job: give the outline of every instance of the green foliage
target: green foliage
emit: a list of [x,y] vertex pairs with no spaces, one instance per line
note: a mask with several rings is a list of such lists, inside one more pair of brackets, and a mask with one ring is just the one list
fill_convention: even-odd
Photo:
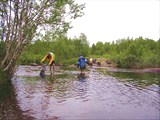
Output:
[[97,42],[96,47],[95,45],[96,49],[95,54],[99,55],[103,55],[105,51],[104,52],[104,47],[102,46],[104,46],[102,42],[98,41],[100,42]]
[[[9,83],[10,77],[9,79],[8,73],[9,75],[9,71],[6,71],[0,70],[0,88],[4,85],[8,83]],[[1,87],[1,85],[2,85],[2,86]]]
[[[47,47],[41,47],[41,43],[35,42],[37,43],[33,44],[30,44],[33,39],[34,40],[37,41],[37,37],[41,39],[44,34],[49,34],[44,37],[48,38],[45,40],[47,41],[49,37],[53,41],[57,38],[62,36],[66,34],[69,28],[70,29],[71,28],[70,24],[73,18],[74,19],[75,19],[84,15],[83,9],[85,8],[85,4],[78,4],[73,0],[21,0],[23,1],[15,0],[1,0],[0,5],[0,12],[1,10],[0,19],[1,26],[0,29],[0,51],[1,49],[0,58],[0,70],[5,71],[9,71],[9,72],[8,76],[12,76],[14,72],[14,68],[19,57],[22,55],[19,61],[17,62],[26,64],[32,62],[34,62],[39,63],[41,56],[46,54],[46,52],[54,50],[55,46],[50,46],[50,42],[48,45],[48,42],[44,43]],[[58,52],[63,59],[66,56],[62,56],[62,52],[64,52],[64,49],[60,49]],[[29,43],[30,47],[26,47],[29,45]],[[62,48],[64,48],[63,45]],[[43,31],[43,35],[42,34]]]
[[56,58],[56,64],[66,64],[64,65],[71,64],[76,64],[77,61],[80,54],[81,54],[84,56],[88,56],[89,52],[89,44],[85,35],[83,34],[82,33],[79,37],[79,38],[70,39],[66,38],[68,37],[62,36],[58,38],[53,41],[48,42],[43,40],[41,41],[39,40],[37,41],[33,44],[31,44],[25,49],[20,58],[19,58],[17,63],[20,64],[26,64],[35,63],[39,64],[41,60],[48,52],[52,52],[55,54]]
[[118,54],[114,56],[113,56],[112,60],[116,63],[118,67],[123,68],[130,68],[134,66],[135,65],[136,57],[135,55],[131,54],[123,53],[119,53],[121,54]]
[[145,53],[144,53],[142,57],[141,58],[141,64],[142,62],[141,67],[147,67],[145,66],[150,67],[160,67],[160,55],[156,53],[155,55],[154,53],[150,51]]
[[6,45],[4,41],[0,41],[0,62],[2,62],[2,58],[4,57],[5,53],[5,49]]
[[47,42],[45,36],[41,41],[39,40],[34,43],[29,45],[22,54],[22,55],[19,60],[19,63],[24,64],[35,63],[39,63],[40,60],[50,51],[56,54],[56,64],[66,64],[64,65],[72,64],[76,64],[79,55],[81,54],[87,58],[91,56],[94,58],[104,58],[113,62],[118,66],[116,67],[125,68],[137,68],[156,67],[160,67],[160,41],[156,41],[149,39],[144,39],[141,37],[134,39],[128,39],[130,38],[118,40],[117,39],[116,43],[105,43],[99,42],[95,44],[93,44],[90,48],[86,35],[82,33],[79,37],[79,38],[68,39],[66,36],[62,36],[58,38],[53,41],[48,38]]
[[134,68],[153,67],[160,67],[160,41],[156,41],[149,39],[144,39],[141,37],[134,39],[129,39],[131,38],[117,40],[116,42],[108,43],[103,44],[102,42],[98,42],[95,46],[95,44],[92,45],[91,50],[91,54],[95,56],[95,55],[102,56],[107,59],[112,60],[118,67],[125,68]]

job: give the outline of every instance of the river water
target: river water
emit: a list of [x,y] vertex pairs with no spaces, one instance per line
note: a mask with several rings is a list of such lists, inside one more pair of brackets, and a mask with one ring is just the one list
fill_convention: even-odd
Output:
[[4,86],[0,88],[0,119],[34,119],[38,120],[47,119],[53,120],[74,119],[112,119],[116,120],[123,119],[145,119],[152,120],[150,119],[160,120],[160,73],[144,73],[134,72],[130,70],[126,70],[110,71],[109,68],[100,68],[96,67],[88,68],[87,69],[84,74],[81,75],[79,70],[75,66],[69,67],[56,67],[54,75],[49,75],[49,69],[47,66],[46,75],[43,79],[39,75],[41,67],[39,66],[19,66],[14,78],[12,79],[11,84]]

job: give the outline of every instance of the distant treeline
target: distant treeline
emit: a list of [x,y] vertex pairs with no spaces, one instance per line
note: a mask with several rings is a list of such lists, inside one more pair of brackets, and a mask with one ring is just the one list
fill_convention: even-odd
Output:
[[79,38],[74,37],[76,38],[71,39],[66,37],[60,37],[53,41],[47,41],[46,39],[38,40],[35,42],[30,44],[25,50],[22,54],[17,63],[20,64],[40,63],[40,60],[49,52],[53,52],[56,56],[56,64],[64,64],[66,65],[71,64],[75,64],[77,61],[79,55],[81,54],[87,58],[91,57],[96,58],[105,58],[106,60],[110,60],[119,67],[122,68],[137,68],[156,67],[160,67],[160,40],[156,41],[155,41],[151,39],[145,39],[141,37],[134,39],[129,38],[125,39],[121,39],[111,43],[109,42],[98,42],[90,47],[87,38],[84,34],[80,34]]

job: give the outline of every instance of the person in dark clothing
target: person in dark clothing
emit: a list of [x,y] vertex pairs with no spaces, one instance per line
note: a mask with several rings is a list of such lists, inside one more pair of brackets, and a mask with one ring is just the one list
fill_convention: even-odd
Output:
[[87,59],[81,55],[80,55],[78,60],[77,67],[79,67],[81,71],[81,75],[82,74],[86,67],[86,63],[88,63]]

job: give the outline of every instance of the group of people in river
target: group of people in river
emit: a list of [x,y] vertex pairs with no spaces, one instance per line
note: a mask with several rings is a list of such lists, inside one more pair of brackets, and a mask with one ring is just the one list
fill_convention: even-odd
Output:
[[[40,62],[42,63],[46,61],[47,59],[49,61],[48,65],[50,66],[50,70],[51,76],[54,72],[55,66],[55,54],[51,52],[48,52]],[[92,62],[93,62],[92,58],[91,58],[88,60],[84,57],[81,55],[79,55],[79,57],[77,61],[77,68],[80,68],[81,72],[82,75],[86,67],[86,64],[89,64],[87,65],[92,66]],[[45,70],[45,66],[43,66],[41,71],[40,73],[41,77],[43,75]]]

